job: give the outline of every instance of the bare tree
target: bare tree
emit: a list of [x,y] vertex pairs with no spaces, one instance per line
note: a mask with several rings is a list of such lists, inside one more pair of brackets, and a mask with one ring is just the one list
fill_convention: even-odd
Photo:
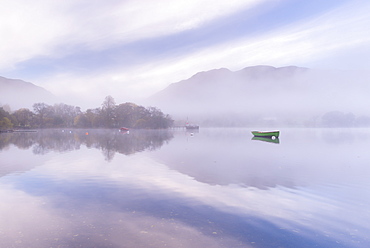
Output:
[[104,101],[102,105],[102,113],[104,126],[108,127],[110,128],[115,127],[115,112],[116,104],[114,98],[111,96],[107,96]]

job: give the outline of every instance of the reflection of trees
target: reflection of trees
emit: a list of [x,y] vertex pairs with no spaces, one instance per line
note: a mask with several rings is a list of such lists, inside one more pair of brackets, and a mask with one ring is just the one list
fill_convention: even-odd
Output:
[[2,150],[8,147],[11,142],[10,143],[11,135],[12,134],[4,133],[0,135],[0,150]]
[[0,150],[6,148],[9,144],[13,144],[19,148],[24,149],[29,149],[32,147],[34,154],[44,154],[53,151],[62,152],[80,149],[80,145],[84,145],[88,148],[94,148],[102,150],[105,157],[108,161],[112,160],[116,152],[127,155],[146,150],[154,150],[160,147],[166,142],[173,138],[173,134],[167,130],[134,130],[129,133],[121,133],[117,130],[109,129],[100,130],[96,129],[94,130],[44,130],[34,133],[10,133],[0,135]]
[[[173,138],[173,134],[167,130],[143,130],[133,131],[129,133],[122,133],[114,131],[108,130],[103,130],[97,134],[86,136],[86,146],[90,146],[102,150],[107,160],[110,161],[113,157],[116,152],[127,155],[133,154],[137,152],[141,152],[145,150],[154,150],[162,146],[166,142]],[[94,137],[94,140],[89,139]]]

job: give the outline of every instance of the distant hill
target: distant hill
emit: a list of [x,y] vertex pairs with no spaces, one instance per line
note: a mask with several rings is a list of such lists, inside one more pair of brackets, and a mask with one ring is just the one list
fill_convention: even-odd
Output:
[[6,104],[10,106],[12,110],[16,110],[22,108],[28,108],[32,110],[32,104],[42,102],[49,104],[53,104],[57,102],[57,97],[48,91],[41,87],[34,85],[34,84],[17,79],[11,79],[3,77],[0,77],[0,106],[6,105]]
[[291,123],[312,120],[325,113],[333,110],[358,112],[359,114],[370,113],[368,96],[370,92],[370,76],[369,72],[323,71],[293,66],[277,68],[270,66],[253,66],[234,72],[224,68],[197,73],[190,78],[170,85],[147,100],[147,104],[159,107],[160,109],[176,118],[188,119],[205,124],[216,125],[234,126],[247,124],[251,125],[265,123]]

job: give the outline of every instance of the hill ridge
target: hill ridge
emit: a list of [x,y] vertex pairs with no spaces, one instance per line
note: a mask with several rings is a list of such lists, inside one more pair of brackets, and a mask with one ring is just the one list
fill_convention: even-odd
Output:
[[304,119],[313,119],[330,111],[337,111],[350,112],[355,111],[359,114],[367,114],[367,110],[364,104],[367,100],[370,89],[368,82],[370,76],[369,72],[363,73],[348,71],[311,69],[297,66],[276,67],[267,65],[248,66],[240,70],[234,71],[224,68],[210,70],[197,73],[191,77],[171,84],[166,88],[149,97],[146,104],[156,106],[176,119],[183,119],[190,118],[196,120],[200,123],[213,122],[231,122],[243,124],[259,123],[263,120],[277,120],[281,123],[303,122]]
[[13,79],[1,76],[0,77],[0,106],[5,105],[9,105],[12,110],[16,110],[22,108],[27,108],[31,109],[34,103],[42,102],[50,104],[56,103],[57,99],[53,94],[42,87],[26,81],[19,79]]

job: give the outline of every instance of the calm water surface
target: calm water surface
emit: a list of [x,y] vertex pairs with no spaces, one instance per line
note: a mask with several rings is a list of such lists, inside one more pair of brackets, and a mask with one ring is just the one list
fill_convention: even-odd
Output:
[[285,247],[370,247],[370,129],[282,129],[279,144],[253,139],[248,129],[201,129],[196,134],[180,130],[158,131],[142,131],[134,130],[127,134],[112,130],[50,130],[33,133],[0,134],[0,247],[189,247],[193,248],[216,247],[242,247],[246,248]]

